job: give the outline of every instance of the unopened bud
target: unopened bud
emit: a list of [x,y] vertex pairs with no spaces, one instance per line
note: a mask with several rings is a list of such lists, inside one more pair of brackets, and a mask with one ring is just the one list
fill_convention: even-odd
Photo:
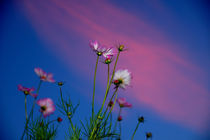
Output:
[[122,116],[119,116],[118,119],[118,121],[122,121]]
[[57,120],[58,122],[62,122],[63,119],[60,117],[58,117]]
[[63,86],[64,84],[65,83],[61,81],[57,83],[59,87],[60,86]]
[[138,120],[140,123],[144,123],[144,117],[142,116],[138,118]]
[[151,132],[147,132],[146,135],[147,138],[151,138],[152,137],[152,133]]
[[124,45],[121,45],[118,47],[118,51],[123,51],[124,49]]
[[110,64],[111,63],[111,59],[109,58],[108,57],[105,61],[106,64]]
[[67,113],[68,118],[70,118],[72,113],[70,112]]
[[113,101],[110,101],[108,105],[110,107],[112,107],[114,103]]

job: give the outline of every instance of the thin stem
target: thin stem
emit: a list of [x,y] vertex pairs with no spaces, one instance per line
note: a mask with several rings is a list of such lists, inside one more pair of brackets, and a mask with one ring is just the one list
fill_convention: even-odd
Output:
[[[106,120],[110,117],[109,116],[111,113],[113,109],[113,108],[115,105],[117,99],[118,93],[117,95],[118,88],[116,88],[115,92],[112,97],[113,98],[115,94],[115,99],[113,104],[110,110],[108,115],[107,116],[107,117],[105,121],[108,121]],[[105,117],[105,114],[104,115]]]
[[[117,126],[118,118],[117,119],[115,123],[113,133],[115,133]],[[118,114],[118,117],[120,116],[122,108],[121,110],[121,106]]]
[[62,93],[62,88],[60,86],[60,93],[62,105],[64,110],[66,111],[66,108],[65,107],[63,98]]
[[94,80],[93,91],[92,104],[92,117],[94,114],[94,105],[95,91],[95,86],[96,78],[97,68],[99,57],[98,55],[97,58],[95,67]]
[[[120,50],[117,55],[116,62],[115,60],[114,68],[112,74],[111,79],[109,83],[107,81],[107,86],[105,94],[103,101],[103,103],[101,108],[99,112],[99,116],[101,113],[103,108],[108,95],[111,84],[114,76],[117,63],[119,58],[120,52]],[[108,68],[109,70],[109,66],[108,64]]]
[[119,127],[120,133],[119,138],[121,138],[121,122],[119,122]]
[[[110,100],[111,101],[112,101],[114,97],[118,90],[118,89],[117,87],[113,94]],[[104,118],[106,113],[108,110],[108,104],[107,107],[103,115],[103,119]],[[115,104],[116,103],[114,103],[111,108],[111,110],[112,110]]]
[[131,139],[132,140],[134,139],[134,136],[139,126],[140,122],[139,121],[135,129]]
[[[66,109],[63,98],[62,93],[62,88],[60,86],[60,93],[62,105],[65,112],[68,113],[68,108]],[[70,116],[68,116],[68,118],[70,122],[72,128],[75,134],[75,128],[72,121]],[[68,115],[68,114],[67,113],[67,115]]]
[[[90,140],[92,138],[94,133],[96,129],[96,125],[98,124],[98,118],[96,121],[96,124],[93,129],[90,136]],[[111,101],[117,92],[118,90],[118,88],[116,88],[116,89],[112,96],[110,101]],[[111,112],[111,110],[106,120],[104,121],[106,122]],[[116,101],[116,97],[115,100],[115,101],[111,109],[113,109],[113,107]],[[105,113],[104,113],[102,118],[106,117],[105,116]],[[99,123],[101,123],[100,121]],[[117,95],[116,94],[116,96],[117,96]],[[102,130],[102,129],[101,128],[101,130]]]
[[[35,98],[33,102],[33,104],[30,112],[27,120],[24,128],[24,131],[21,137],[21,140],[23,140],[25,133],[27,130],[28,124],[31,117],[33,117],[33,112],[37,98]],[[36,93],[38,96],[39,92],[42,82],[42,80],[40,80],[37,90],[37,93]]]
[[25,95],[25,109],[26,121],[26,123],[28,119],[27,110],[27,95]]

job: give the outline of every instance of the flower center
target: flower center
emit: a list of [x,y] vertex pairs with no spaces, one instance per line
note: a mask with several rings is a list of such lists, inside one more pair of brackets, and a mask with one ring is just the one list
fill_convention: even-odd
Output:
[[102,52],[97,52],[97,55],[100,56],[102,55]]
[[121,79],[117,79],[119,80],[115,80],[114,83],[117,87],[118,86],[123,83],[123,80]]
[[106,64],[110,64],[111,62],[110,58],[107,58],[105,61]]
[[28,91],[24,91],[24,94],[27,95],[30,93]]
[[46,76],[41,76],[40,78],[42,79],[46,79]]
[[46,106],[41,106],[41,110],[42,112],[46,111],[47,107],[46,109]]

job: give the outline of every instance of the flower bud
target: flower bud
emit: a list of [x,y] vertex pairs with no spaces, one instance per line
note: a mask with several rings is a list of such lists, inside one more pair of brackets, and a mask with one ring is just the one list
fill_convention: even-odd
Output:
[[64,120],[60,117],[58,117],[57,120],[58,122],[62,122]]
[[100,116],[96,117],[100,120],[102,120],[102,117]]
[[68,118],[70,118],[72,113],[70,112],[67,113]]
[[124,45],[119,45],[118,50],[119,51],[123,51],[124,49]]
[[144,123],[144,117],[142,116],[138,118],[138,120],[140,123]]
[[61,81],[57,83],[59,87],[60,86],[63,86],[64,84],[65,83]]
[[112,101],[110,101],[108,105],[110,108],[113,106],[114,102]]
[[111,59],[110,58],[106,58],[105,63],[106,64],[110,64],[111,63]]
[[146,135],[147,138],[151,138],[152,137],[152,133],[151,132],[147,132]]
[[118,119],[118,121],[122,121],[122,116],[119,116]]

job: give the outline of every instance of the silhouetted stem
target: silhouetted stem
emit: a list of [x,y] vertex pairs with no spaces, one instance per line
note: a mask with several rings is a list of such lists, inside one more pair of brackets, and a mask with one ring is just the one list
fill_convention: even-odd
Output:
[[135,129],[131,139],[132,140],[134,139],[134,136],[139,126],[140,122],[139,121]]
[[94,114],[94,105],[95,91],[95,86],[96,78],[97,68],[99,57],[98,55],[97,58],[95,67],[94,80],[93,91],[92,104],[92,117]]
[[[21,137],[21,140],[23,140],[25,133],[27,129],[30,118],[33,117],[33,112],[37,98],[35,98],[33,102],[33,104],[30,112],[27,120],[24,128],[24,131]],[[42,80],[40,80],[37,90],[37,93],[36,93],[38,97],[39,92],[42,82]]]
[[103,108],[108,95],[111,84],[114,76],[117,63],[119,58],[120,52],[118,52],[117,57],[115,62],[114,67],[111,78],[110,82],[108,83],[107,84],[106,92],[104,98],[102,106],[99,112],[99,116],[100,114],[101,113]]
[[28,119],[27,110],[27,95],[25,95],[25,109],[26,121],[26,123]]

